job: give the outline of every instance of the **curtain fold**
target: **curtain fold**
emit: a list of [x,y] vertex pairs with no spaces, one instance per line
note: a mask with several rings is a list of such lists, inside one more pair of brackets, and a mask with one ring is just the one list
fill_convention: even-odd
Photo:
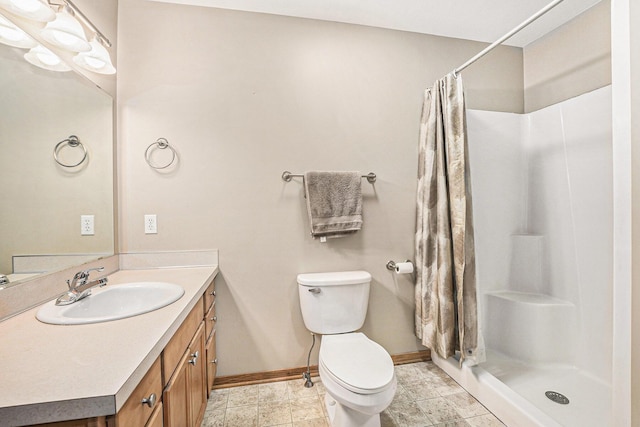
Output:
[[415,250],[416,272],[415,300],[416,304],[415,317],[416,334],[423,344],[441,357],[446,359],[460,351],[460,363],[467,358],[472,364],[481,362],[478,357],[484,358],[484,349],[479,349],[478,314],[476,296],[474,243],[472,209],[469,174],[464,95],[462,77],[450,74],[434,83],[433,87],[425,91],[420,129]]

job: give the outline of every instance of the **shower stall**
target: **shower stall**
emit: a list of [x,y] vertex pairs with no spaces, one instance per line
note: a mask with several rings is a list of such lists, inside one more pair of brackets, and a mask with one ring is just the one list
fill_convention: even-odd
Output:
[[467,120],[476,245],[476,260],[480,327],[486,349],[486,361],[476,366],[459,367],[457,361],[434,358],[436,362],[507,424],[513,426],[578,426],[582,427],[610,425],[611,410],[613,303],[613,194],[611,90],[609,86],[527,114],[517,114],[468,110]]

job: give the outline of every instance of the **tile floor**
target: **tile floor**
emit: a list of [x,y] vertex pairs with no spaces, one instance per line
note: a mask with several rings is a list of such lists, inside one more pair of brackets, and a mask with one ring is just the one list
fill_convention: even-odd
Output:
[[[303,379],[214,390],[210,397],[201,427],[258,427],[269,426],[310,427],[329,426],[324,407],[325,390],[319,378],[315,377],[313,388],[305,388]],[[421,362],[396,366],[396,374],[398,381],[398,389],[391,405],[381,415],[381,427],[421,427],[425,426],[454,427],[470,426],[475,427],[504,427],[501,422],[445,373],[431,362]]]

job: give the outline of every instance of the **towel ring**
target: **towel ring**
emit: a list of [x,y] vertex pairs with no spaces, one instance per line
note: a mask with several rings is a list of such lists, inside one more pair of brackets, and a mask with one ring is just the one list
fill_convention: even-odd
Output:
[[[53,151],[54,160],[61,166],[68,168],[72,168],[80,165],[86,160],[87,156],[87,152],[86,148],[75,135],[70,135],[69,137],[63,140],[56,144]],[[74,164],[65,164],[58,158],[58,154],[63,144],[66,144],[71,147],[80,147],[83,151],[83,156],[81,160]]]
[[[170,146],[168,140],[164,138],[158,138],[155,142],[149,145],[145,151],[145,160],[152,168],[157,169],[163,169],[167,168],[173,164],[176,158],[177,154],[174,148]],[[150,156],[151,150],[155,145],[159,149],[164,149],[169,148],[172,154],[172,158],[167,164],[163,166],[159,166],[155,165],[151,162]]]

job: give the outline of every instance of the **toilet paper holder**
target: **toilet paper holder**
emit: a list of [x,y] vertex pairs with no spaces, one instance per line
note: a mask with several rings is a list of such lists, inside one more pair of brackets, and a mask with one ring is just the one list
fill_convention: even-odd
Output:
[[[387,269],[392,271],[396,269],[396,262],[392,260],[390,260],[386,265],[386,267]],[[406,260],[403,262],[411,262],[411,260]]]

